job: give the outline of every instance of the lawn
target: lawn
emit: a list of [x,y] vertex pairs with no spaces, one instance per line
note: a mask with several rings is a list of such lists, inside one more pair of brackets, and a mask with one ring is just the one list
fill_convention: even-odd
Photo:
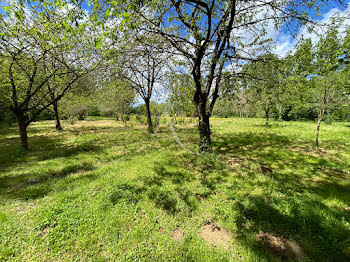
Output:
[[16,127],[0,127],[0,260],[31,261],[254,261],[276,261],[297,259],[303,261],[350,261],[350,123],[322,124],[320,135],[320,148],[317,152],[313,146],[316,124],[311,122],[274,122],[266,127],[263,119],[212,119],[213,140],[215,153],[203,156],[192,153],[197,151],[198,133],[194,125],[178,126],[173,131],[164,125],[154,134],[148,134],[145,125],[129,122],[126,126],[113,120],[101,119],[90,119],[78,122],[73,125],[63,122],[64,132],[56,132],[52,121],[36,122],[29,127],[29,140],[30,152],[24,153],[20,148]]

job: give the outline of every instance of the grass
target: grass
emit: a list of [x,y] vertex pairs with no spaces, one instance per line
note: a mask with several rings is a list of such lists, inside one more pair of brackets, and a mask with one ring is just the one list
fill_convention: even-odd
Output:
[[[350,128],[348,123],[335,123],[321,126],[320,151],[313,149],[315,123],[305,122],[274,122],[266,128],[263,119],[212,119],[214,154],[201,157],[190,153],[178,145],[171,131],[165,127],[161,127],[157,134],[148,135],[145,126],[131,122],[126,126],[113,120],[101,119],[90,119],[71,125],[63,121],[64,132],[56,132],[52,121],[37,122],[29,127],[29,142],[31,149],[26,155],[20,150],[16,127],[2,127],[0,133],[0,260],[31,261],[267,261],[277,261],[284,259],[266,249],[257,239],[258,232],[265,232],[296,241],[305,251],[304,261],[350,261]],[[201,238],[200,230],[208,221],[212,221],[230,233],[232,238],[228,248],[215,247]],[[176,127],[176,134],[186,149],[196,151],[199,138],[194,125]],[[172,235],[175,230],[183,232],[183,239],[175,239]]]

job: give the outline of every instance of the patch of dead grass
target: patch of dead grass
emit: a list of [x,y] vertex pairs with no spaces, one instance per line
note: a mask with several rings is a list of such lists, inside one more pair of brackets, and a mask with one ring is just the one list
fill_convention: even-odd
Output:
[[184,239],[184,234],[180,229],[176,229],[172,231],[171,236],[173,239],[179,242],[182,242]]
[[223,248],[227,248],[229,247],[231,242],[232,242],[232,238],[231,234],[222,227],[220,227],[214,223],[212,222],[208,222],[208,223],[204,225],[201,229],[200,235],[205,241],[206,242],[217,247]]
[[280,236],[278,236],[268,233],[261,232],[257,235],[257,239],[264,247],[264,248],[274,255],[283,259],[287,260],[291,258],[294,258],[299,260],[305,257],[305,253],[302,247],[295,241],[286,239]]

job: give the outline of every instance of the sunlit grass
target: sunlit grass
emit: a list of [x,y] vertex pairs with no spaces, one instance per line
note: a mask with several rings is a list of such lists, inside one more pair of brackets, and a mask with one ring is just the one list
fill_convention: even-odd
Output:
[[[80,121],[73,125],[63,122],[64,132],[56,132],[52,121],[38,122],[29,127],[29,143],[31,150],[25,154],[20,148],[16,127],[2,127],[0,133],[0,260],[43,261],[63,260],[122,261],[272,261],[281,259],[264,248],[255,235],[262,231],[296,241],[305,249],[305,261],[350,261],[350,123],[334,123],[330,125],[322,124],[320,136],[320,150],[316,151],[314,147],[315,123],[307,122],[274,122],[268,127],[264,126],[264,119],[236,119],[212,119],[212,125],[215,154],[202,156],[189,153],[177,144],[172,132],[164,124],[156,134],[149,135],[144,125],[130,121],[125,127],[121,122],[105,119],[92,119]],[[199,237],[201,228],[209,220],[224,228],[233,236],[228,249],[212,246]],[[176,127],[176,134],[184,146],[191,151],[196,152],[199,138],[194,124]],[[173,230],[181,230],[183,237],[182,241],[172,238]]]

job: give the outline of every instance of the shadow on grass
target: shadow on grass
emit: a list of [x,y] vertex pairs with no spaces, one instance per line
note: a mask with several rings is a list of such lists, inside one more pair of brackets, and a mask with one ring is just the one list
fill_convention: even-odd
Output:
[[[238,237],[241,242],[252,249],[258,248],[259,244],[255,240],[254,236],[260,232],[266,232],[294,240],[300,243],[306,250],[306,255],[310,258],[316,261],[349,261],[350,257],[348,252],[350,237],[350,229],[341,221],[345,219],[349,222],[350,216],[342,211],[328,207],[312,197],[291,194],[286,196],[283,200],[278,200],[266,197],[247,196],[248,201],[245,200],[241,201],[236,199],[236,203],[234,206],[237,211],[236,223],[238,230]],[[288,205],[288,210],[284,209],[283,206]]]
[[[319,155],[309,151],[310,147],[301,141],[295,142],[286,136],[270,134],[239,133],[221,136],[214,144],[222,159],[213,156],[201,158],[190,154],[185,154],[157,162],[154,167],[154,175],[141,178],[144,187],[149,198],[158,207],[173,215],[185,211],[190,216],[204,200],[222,190],[228,199],[217,199],[227,204],[223,205],[224,210],[220,211],[221,206],[218,202],[218,218],[225,223],[235,225],[237,238],[242,244],[260,256],[265,256],[266,260],[274,259],[268,251],[264,251],[256,236],[261,231],[266,232],[297,241],[304,248],[307,257],[316,261],[350,261],[350,230],[348,226],[350,222],[350,215],[348,211],[322,202],[335,198],[339,203],[346,202],[350,207],[350,198],[349,163],[340,162],[332,158],[328,158],[327,154]],[[226,162],[227,158],[239,158],[239,166],[232,168]]]
[[[234,172],[238,175],[232,180],[227,192],[233,202],[233,208],[237,213],[236,222],[240,240],[254,250],[259,246],[254,236],[261,231],[266,232],[296,240],[304,246],[309,257],[318,261],[350,261],[350,230],[347,226],[350,222],[350,214],[344,210],[327,205],[321,201],[334,199],[338,202],[350,204],[350,197],[349,164],[330,158],[326,154],[320,155],[314,154],[306,150],[302,141],[295,142],[287,137],[279,135],[267,134],[240,133],[233,135],[222,136],[215,144],[219,152],[226,158],[234,157],[241,160],[239,167],[233,168]],[[249,189],[263,192],[258,195],[249,193]],[[340,151],[344,147],[337,147]]]
[[[0,177],[0,185],[1,195],[7,198],[11,198],[24,200],[28,200],[40,198],[45,196],[55,188],[55,184],[59,181],[78,172],[90,171],[94,169],[93,163],[80,163],[66,166],[64,168],[57,170],[50,170],[46,172],[36,173],[25,173],[17,175],[7,176]],[[90,180],[95,178],[94,175],[89,174],[83,176],[84,179],[88,179]]]
[[200,201],[214,194],[217,190],[217,186],[226,181],[227,173],[224,166],[219,162],[215,156],[208,156],[204,158],[186,153],[175,158],[177,159],[165,159],[154,164],[154,175],[140,178],[143,185],[143,187],[148,189],[147,194],[149,199],[153,201],[156,206],[172,214],[184,211],[189,214],[197,209]]

